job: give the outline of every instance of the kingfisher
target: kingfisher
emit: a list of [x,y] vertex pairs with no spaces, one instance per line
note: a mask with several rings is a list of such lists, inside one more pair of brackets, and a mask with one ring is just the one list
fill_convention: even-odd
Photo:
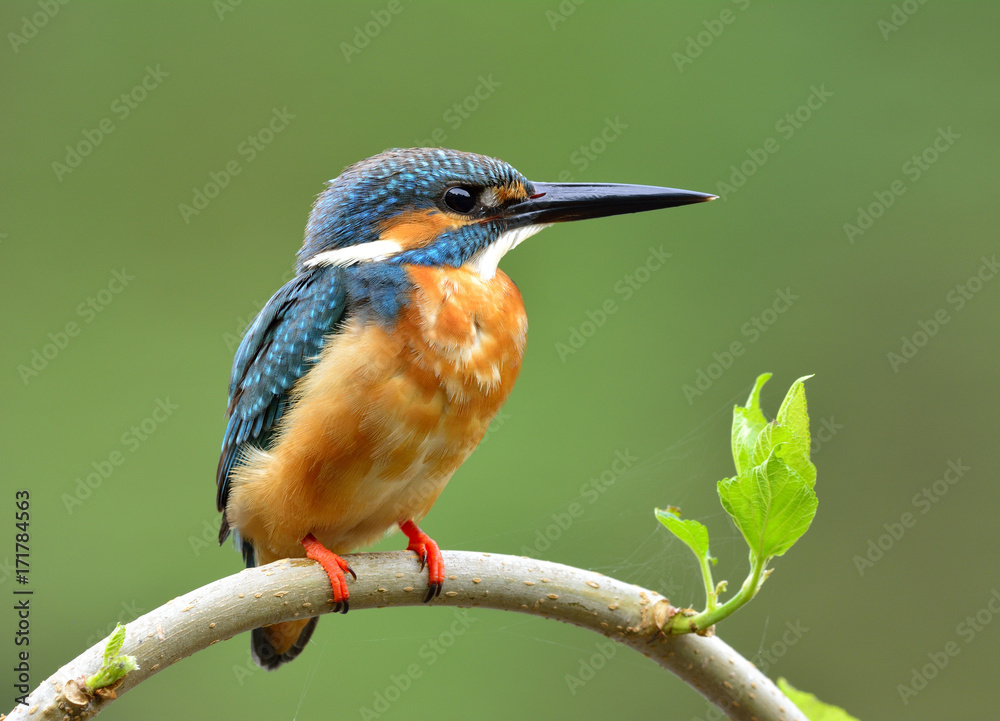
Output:
[[[712,200],[716,195],[644,185],[532,182],[507,163],[488,156],[440,148],[391,149],[355,164],[329,182],[312,207],[292,278],[272,296],[247,330],[235,355],[229,386],[228,417],[217,474],[217,507],[221,512],[220,545],[232,532],[248,568],[294,556],[316,560],[329,576],[335,613],[349,609],[347,574],[357,577],[341,555],[366,546],[399,527],[429,576],[425,602],[439,595],[446,576],[440,546],[416,525],[427,514],[453,474],[477,446],[518,377],[526,342],[527,318],[519,289],[497,266],[507,252],[552,223],[666,208]],[[252,658],[263,668],[274,669],[299,655],[314,632],[317,617],[256,628],[251,635]]]

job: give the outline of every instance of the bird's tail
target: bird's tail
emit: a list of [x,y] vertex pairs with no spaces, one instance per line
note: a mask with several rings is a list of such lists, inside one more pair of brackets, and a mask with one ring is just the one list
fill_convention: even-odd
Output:
[[[302,652],[310,639],[317,625],[318,616],[301,620],[280,623],[253,629],[251,633],[251,653],[255,664],[267,670],[273,670],[294,659]],[[241,539],[243,553],[248,568],[257,566],[259,560],[251,543],[245,539]],[[278,559],[261,559],[265,563]]]
[[254,663],[267,670],[273,670],[297,657],[302,651],[310,639],[317,625],[318,616],[302,620],[280,623],[254,629],[251,635],[251,650]]

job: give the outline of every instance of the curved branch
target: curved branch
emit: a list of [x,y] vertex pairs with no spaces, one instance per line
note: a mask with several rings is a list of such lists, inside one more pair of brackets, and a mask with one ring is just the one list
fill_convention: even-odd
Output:
[[[634,648],[687,682],[733,719],[805,719],[801,712],[751,663],[718,638],[711,636],[664,634],[660,629],[677,610],[657,593],[589,571],[529,558],[483,553],[447,551],[443,553],[448,574],[443,593],[431,605],[492,608],[552,618],[586,628]],[[30,694],[28,702],[12,711],[7,720],[58,721],[67,716],[82,721],[95,715],[115,698],[173,663],[211,645],[260,626],[331,612],[329,580],[317,563],[303,559],[288,559],[226,577],[175,599],[128,624],[122,653],[135,656],[140,668],[128,674],[111,694],[91,698],[81,691],[82,679],[99,669],[106,641],[100,642],[57,671]],[[426,580],[410,552],[356,554],[346,557],[359,576],[351,588],[351,610],[422,605]]]

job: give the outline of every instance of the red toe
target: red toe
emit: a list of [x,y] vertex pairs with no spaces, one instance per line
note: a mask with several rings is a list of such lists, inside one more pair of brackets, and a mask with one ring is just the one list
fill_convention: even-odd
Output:
[[329,578],[335,607],[334,612],[347,613],[349,608],[349,592],[347,586],[345,572],[350,574],[356,579],[356,575],[345,560],[322,545],[312,534],[308,534],[301,542],[306,551],[307,557],[318,562],[326,572]]
[[407,549],[416,552],[421,561],[421,570],[426,565],[428,569],[429,581],[429,586],[425,602],[429,601],[433,598],[440,595],[444,579],[444,564],[443,557],[438,544],[425,533],[419,529],[413,521],[409,520],[400,524],[400,529],[407,535],[409,542]]

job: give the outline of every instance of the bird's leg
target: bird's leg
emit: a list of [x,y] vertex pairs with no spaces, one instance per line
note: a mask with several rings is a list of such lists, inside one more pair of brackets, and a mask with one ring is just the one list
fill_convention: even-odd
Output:
[[420,530],[412,520],[399,523],[400,530],[410,539],[407,549],[417,553],[421,561],[421,570],[427,565],[429,577],[429,589],[424,601],[428,602],[433,598],[440,595],[444,579],[444,561],[438,544],[430,538],[427,534]]
[[318,562],[326,572],[330,581],[335,605],[334,612],[347,613],[349,608],[349,594],[346,582],[345,572],[350,573],[356,581],[357,577],[345,560],[325,547],[311,533],[302,539],[301,543],[305,549],[307,557]]

